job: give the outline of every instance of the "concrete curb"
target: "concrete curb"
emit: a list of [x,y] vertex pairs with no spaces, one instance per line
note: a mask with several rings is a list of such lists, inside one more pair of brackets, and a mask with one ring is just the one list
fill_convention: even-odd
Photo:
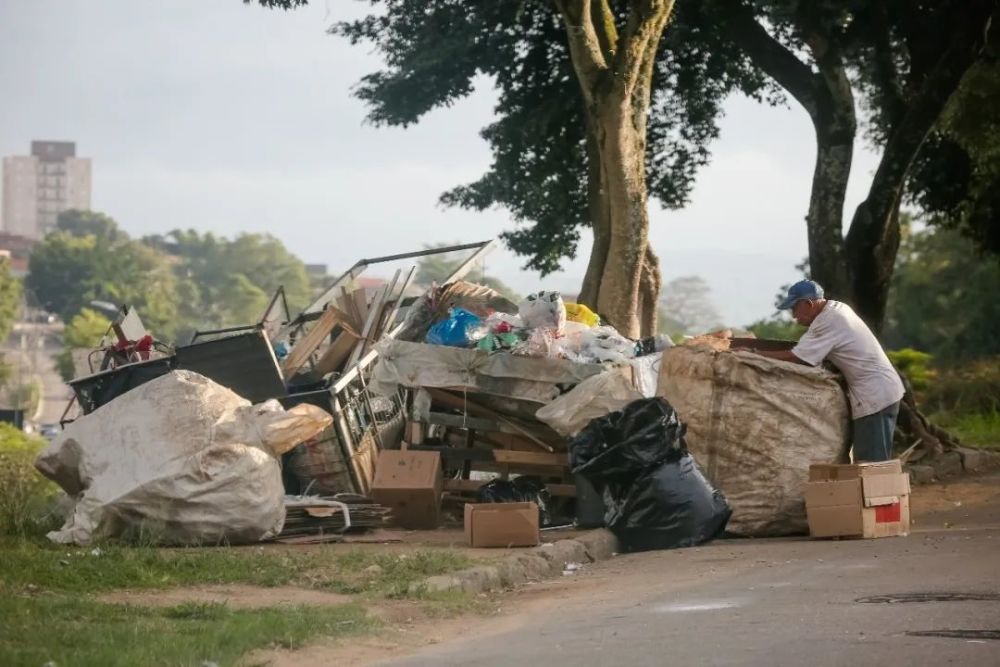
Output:
[[960,447],[955,450],[946,452],[933,461],[907,465],[906,470],[911,474],[911,482],[918,485],[929,484],[967,474],[987,471],[1000,468],[1000,452],[966,447]]
[[446,575],[433,576],[411,585],[408,591],[412,594],[452,590],[459,590],[473,594],[502,589],[561,575],[568,564],[591,563],[609,559],[619,551],[618,539],[607,529],[596,529],[583,534],[575,538],[562,540],[512,554],[495,564],[477,566]]

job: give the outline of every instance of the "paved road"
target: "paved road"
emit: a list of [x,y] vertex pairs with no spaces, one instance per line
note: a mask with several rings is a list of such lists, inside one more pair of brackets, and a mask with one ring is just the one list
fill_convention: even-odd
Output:
[[[636,666],[687,665],[1000,665],[1000,503],[995,498],[989,505],[921,517],[910,537],[860,541],[756,540],[718,542],[701,548],[623,556],[586,568],[576,577],[567,577],[544,591],[548,601],[498,625],[497,631],[429,647],[407,658],[386,663],[393,666],[500,665]],[[963,637],[915,636],[910,632],[971,631]],[[980,632],[992,630],[993,640]]]

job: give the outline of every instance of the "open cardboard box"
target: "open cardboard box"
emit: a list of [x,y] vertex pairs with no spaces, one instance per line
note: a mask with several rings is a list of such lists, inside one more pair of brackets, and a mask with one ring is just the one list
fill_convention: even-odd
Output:
[[910,491],[909,474],[903,473],[900,460],[882,462],[841,465],[814,465],[810,467],[810,480],[805,486],[804,491],[810,535],[815,538],[830,537],[850,537],[873,538],[908,534],[910,524],[909,497]]

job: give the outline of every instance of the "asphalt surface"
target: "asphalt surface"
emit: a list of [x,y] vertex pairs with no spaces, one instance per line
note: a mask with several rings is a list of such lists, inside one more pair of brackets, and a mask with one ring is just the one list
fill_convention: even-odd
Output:
[[586,666],[651,665],[1000,665],[1000,503],[995,498],[986,505],[921,516],[910,536],[872,540],[811,541],[803,539],[727,540],[693,549],[626,555],[583,568],[579,574],[540,587],[539,603],[490,629],[481,630],[385,664],[395,667],[433,665],[559,665]]

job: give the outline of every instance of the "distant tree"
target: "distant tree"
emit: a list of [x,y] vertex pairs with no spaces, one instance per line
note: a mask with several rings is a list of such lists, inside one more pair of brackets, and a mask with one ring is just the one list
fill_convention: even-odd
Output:
[[243,234],[231,240],[208,233],[203,234],[193,230],[175,230],[165,235],[145,237],[143,243],[169,256],[178,282],[180,318],[186,330],[199,329],[252,323],[262,316],[269,300],[276,290],[283,285],[290,309],[304,308],[311,298],[310,282],[303,263],[288,251],[279,240],[269,235]]
[[110,327],[110,321],[104,316],[89,308],[84,308],[66,324],[63,334],[63,350],[56,357],[57,369],[64,380],[68,382],[74,378],[76,374],[73,359],[73,350],[86,349],[93,349],[99,344],[101,339]]
[[670,281],[664,288],[661,306],[666,326],[676,327],[676,331],[667,330],[668,335],[704,333],[721,326],[723,319],[711,299],[711,289],[702,277],[695,275],[679,277]]
[[[414,279],[417,285],[428,286],[433,282],[440,284],[464,262],[466,253],[457,253],[463,256],[455,257],[456,253],[445,253],[447,254],[430,255],[420,258],[417,263],[417,272]],[[522,297],[499,279],[481,272],[473,271],[466,279],[489,287],[512,301],[517,302]],[[426,249],[444,247],[449,244],[425,245]]]
[[34,246],[30,260],[26,286],[32,290],[45,309],[59,314],[64,321],[68,321],[94,300],[108,301],[117,305],[128,304],[136,308],[145,323],[158,338],[171,341],[177,326],[177,302],[176,281],[166,258],[154,249],[129,237],[118,229],[113,220],[99,214],[81,214],[75,210],[60,214],[57,230]]
[[777,340],[797,341],[807,330],[786,315],[777,315],[769,318],[760,319],[747,326],[747,330],[754,334],[757,338]]
[[102,213],[90,211],[74,210],[63,211],[57,218],[56,231],[65,232],[76,238],[84,238],[92,236],[101,241],[113,244],[119,242],[123,242],[128,240],[127,234],[120,230],[116,222],[108,216]]
[[13,276],[10,269],[10,262],[4,257],[0,257],[0,341],[6,340],[9,335],[15,321],[16,321],[21,302],[22,289],[20,280]]
[[885,340],[888,346],[895,348],[912,348],[929,353],[941,361],[964,360],[1000,354],[1000,300],[996,297],[1000,284],[1000,257],[976,254],[973,242],[955,230],[931,227],[920,232],[905,228],[890,300]]

